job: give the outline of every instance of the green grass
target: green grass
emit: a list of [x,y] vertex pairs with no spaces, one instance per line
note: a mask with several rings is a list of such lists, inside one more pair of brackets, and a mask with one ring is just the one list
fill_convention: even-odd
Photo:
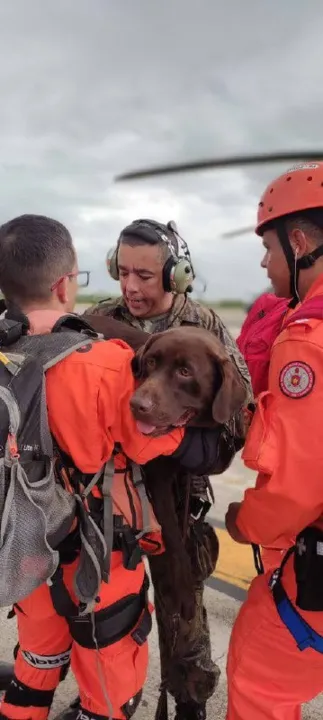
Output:
[[[242,300],[236,299],[227,299],[229,300],[212,301],[208,301],[198,300],[203,304],[207,306],[212,308],[239,309],[244,309],[245,304]],[[104,299],[108,297],[114,298],[118,297],[107,294],[88,294],[84,293],[77,296],[77,302],[81,304],[88,304],[90,305],[95,304]]]
[[103,294],[91,294],[81,293],[77,295],[77,301],[78,303],[87,304],[91,304],[89,305],[95,304],[104,299],[108,297],[110,297],[109,293]]

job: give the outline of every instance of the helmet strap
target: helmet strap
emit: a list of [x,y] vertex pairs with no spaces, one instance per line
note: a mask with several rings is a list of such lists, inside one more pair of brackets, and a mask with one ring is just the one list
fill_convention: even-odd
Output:
[[295,258],[292,247],[290,243],[284,220],[280,219],[275,222],[275,227],[281,245],[284,252],[290,273],[290,290],[292,298],[291,303],[288,305],[292,308],[298,304],[299,300],[298,288],[299,274],[300,270],[311,268],[319,257],[323,255],[323,245],[318,246],[314,251],[305,256],[295,261]]
[[292,299],[289,307],[295,307],[299,301],[298,290],[299,267],[298,262],[295,262],[295,258],[292,247],[290,243],[287,230],[283,219],[280,219],[275,222],[275,228],[277,232],[278,238],[286,258],[290,274],[290,291]]

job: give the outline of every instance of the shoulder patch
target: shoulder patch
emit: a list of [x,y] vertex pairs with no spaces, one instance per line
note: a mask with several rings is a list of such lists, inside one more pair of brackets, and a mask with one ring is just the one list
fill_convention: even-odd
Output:
[[298,361],[293,361],[284,366],[281,371],[279,377],[279,385],[283,394],[293,399],[299,399],[308,395],[313,389],[315,381],[315,374],[312,368],[306,363]]

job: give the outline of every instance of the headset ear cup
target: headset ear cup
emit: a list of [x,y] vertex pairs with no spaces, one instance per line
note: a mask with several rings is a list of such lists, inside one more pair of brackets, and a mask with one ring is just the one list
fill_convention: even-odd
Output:
[[119,274],[117,260],[117,249],[116,247],[112,247],[108,252],[106,258],[106,264],[108,272],[112,278],[113,279],[117,281],[118,279],[119,281]]
[[174,288],[176,293],[180,294],[184,294],[193,290],[192,285],[194,279],[194,275],[193,270],[189,262],[185,258],[181,258],[175,265],[171,273],[171,283]]
[[163,283],[163,288],[165,292],[170,292],[174,291],[174,289],[171,282],[173,267],[175,266],[176,262],[173,256],[170,256],[166,261],[163,268],[163,273],[162,277]]
[[163,269],[163,287],[166,292],[175,292],[178,294],[184,294],[193,290],[192,285],[194,278],[193,270],[189,262],[184,257],[176,261],[173,257],[169,257],[166,262]]

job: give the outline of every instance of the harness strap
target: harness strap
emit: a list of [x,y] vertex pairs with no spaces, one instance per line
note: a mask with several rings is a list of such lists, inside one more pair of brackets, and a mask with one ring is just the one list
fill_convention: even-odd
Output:
[[[95,500],[91,495],[93,488],[100,482],[103,505],[103,524],[96,519],[96,524],[103,528],[104,539],[106,546],[106,552],[102,574],[103,581],[108,583],[110,578],[111,558],[112,550],[121,549],[124,557],[124,566],[130,570],[135,570],[142,558],[142,552],[138,542],[146,533],[151,531],[150,516],[149,510],[150,506],[140,467],[136,463],[131,463],[132,479],[133,486],[137,493],[141,504],[143,528],[138,532],[122,523],[118,528],[117,517],[113,515],[113,506],[112,491],[114,476],[117,471],[114,464],[114,457],[117,453],[117,448],[115,447],[113,454],[109,461],[93,476],[82,490],[82,501],[91,498],[92,507]],[[116,544],[121,544],[121,548],[115,548]],[[136,520],[134,516],[133,520],[134,524]],[[123,472],[127,472],[126,468]]]
[[[118,515],[113,515],[113,507],[111,491],[115,473],[119,472],[114,467],[113,457],[111,459],[101,470],[96,473],[83,491],[83,497],[88,497],[94,487],[103,476],[103,480],[101,489],[103,506],[103,523],[99,523],[101,528],[103,527],[104,536],[107,548],[107,553],[105,561],[105,570],[102,574],[102,577],[105,582],[109,581],[111,551],[120,550],[123,554],[124,567],[129,570],[135,570],[142,558],[142,553],[137,541],[145,531],[136,535],[134,531],[129,525],[125,525]],[[91,502],[90,507],[94,508],[98,499],[91,496]],[[149,512],[147,507],[147,513],[149,518]],[[101,504],[101,500],[99,500],[99,505]]]
[[52,602],[55,610],[60,617],[77,616],[79,611],[78,606],[73,601],[65,585],[63,577],[63,570],[61,565],[59,565],[51,579],[48,583]]
[[[144,644],[152,628],[152,622],[150,613],[147,606],[145,593],[142,591],[139,595],[131,596],[123,599],[106,608],[89,615],[67,618],[68,623],[73,640],[77,642],[80,646],[88,649],[103,648],[107,647],[117,642],[124,637],[128,635],[140,646]],[[93,624],[92,619],[94,619],[95,627],[95,642],[93,638]]]
[[258,575],[263,574],[264,574],[264,568],[261,555],[260,546],[257,544],[252,543],[252,547],[254,562],[255,568],[257,572]]
[[95,642],[93,636],[92,613],[81,614],[80,609],[74,604],[64,583],[62,567],[60,565],[53,577],[50,587],[50,592],[54,608],[59,615],[65,617],[69,625],[71,634],[74,640],[83,647],[91,649],[107,647],[129,634],[139,646],[143,645],[151,631],[152,625],[151,615],[148,602],[148,594],[149,580],[146,575],[139,594],[126,596],[108,607],[94,613],[95,625]]
[[136,535],[137,539],[140,539],[143,535],[151,530],[150,522],[149,509],[149,503],[140,467],[135,463],[131,463],[132,474],[132,478],[133,484],[138,493],[141,505],[142,511],[143,527],[141,532]]
[[114,470],[114,463],[111,458],[105,465],[101,492],[103,497],[103,509],[104,523],[103,527],[105,542],[106,542],[107,550],[105,561],[105,566],[102,575],[103,580],[108,583],[109,582],[111,561],[111,555],[113,548],[113,539],[114,535],[113,520],[113,506],[111,494],[112,484],[113,486]]
[[123,561],[124,567],[128,570],[134,571],[142,560],[142,552],[136,535],[131,527],[128,525],[122,527],[119,537],[120,537],[123,556]]
[[26,708],[34,707],[41,708],[50,708],[53,701],[55,690],[49,690],[35,689],[25,684],[14,675],[13,675],[11,684],[7,690],[5,696],[5,703],[15,706]]
[[87,484],[82,493],[82,497],[87,498],[96,484],[97,484],[101,477],[103,472],[104,472],[104,465],[100,470],[96,472],[89,483]]
[[[123,565],[128,570],[135,570],[142,559],[142,552],[134,531],[128,524],[124,524],[123,520],[123,516],[117,515],[113,515],[113,544],[112,551],[122,552],[123,558]],[[103,499],[91,496],[89,503],[90,512],[95,522],[101,530],[103,528],[102,511]],[[155,542],[149,538],[149,541],[154,549],[160,549],[160,543]]]
[[297,611],[289,599],[279,576],[276,581],[275,572],[271,578],[273,598],[280,618],[291,634],[296,642],[299,650],[302,651],[310,647],[318,652],[323,654],[323,637],[310,627]]
[[110,569],[111,563],[111,554],[113,550],[114,531],[113,514],[113,506],[111,492],[115,470],[113,458],[111,458],[93,477],[84,490],[83,495],[84,498],[88,497],[94,487],[102,477],[102,486],[101,490],[103,498],[103,529],[104,537],[107,549],[105,561],[105,566],[102,575],[103,580],[107,583],[109,582]]
[[138,622],[133,631],[130,633],[132,638],[138,646],[142,646],[145,642],[152,629],[152,623],[151,614],[147,605],[147,600]]

